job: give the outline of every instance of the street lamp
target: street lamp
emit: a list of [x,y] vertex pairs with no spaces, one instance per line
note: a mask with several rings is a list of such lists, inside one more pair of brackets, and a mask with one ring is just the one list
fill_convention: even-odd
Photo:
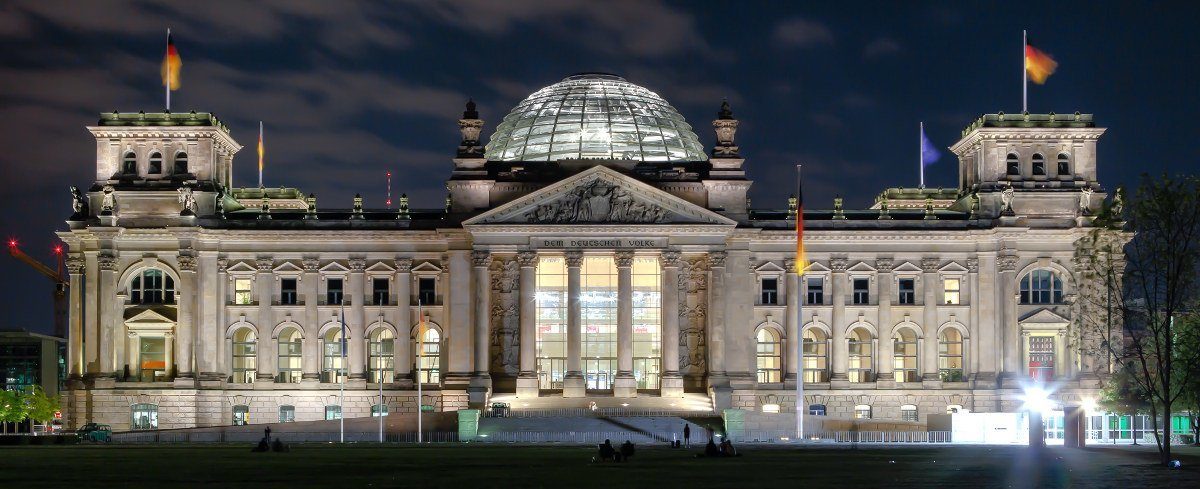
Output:
[[1052,410],[1053,406],[1049,398],[1050,393],[1040,384],[1024,386],[1023,404],[1022,409],[1029,413],[1029,447],[1045,447],[1045,429],[1043,419],[1043,414]]

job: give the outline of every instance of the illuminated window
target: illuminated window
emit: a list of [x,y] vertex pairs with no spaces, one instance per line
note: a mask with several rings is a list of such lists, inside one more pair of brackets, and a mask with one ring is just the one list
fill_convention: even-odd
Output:
[[536,294],[536,352],[539,389],[562,389],[566,369],[567,303],[567,275],[566,262],[564,257],[540,256],[537,265]]
[[915,304],[915,279],[911,278],[902,278],[898,280],[898,304],[905,305],[910,305]]
[[815,416],[826,416],[826,406],[823,404],[813,404],[808,406],[809,414]]
[[138,350],[137,371],[131,373],[144,382],[153,382],[169,380],[168,375],[170,366],[166,362],[166,339],[161,336],[152,336],[138,335],[137,340]]
[[149,157],[148,174],[161,174],[163,169],[163,159],[162,154],[156,151],[151,153]]
[[894,381],[899,382],[919,382],[918,367],[918,339],[912,330],[908,328],[901,328],[894,334],[893,341]]
[[961,333],[956,329],[947,327],[939,336],[939,374],[943,382],[959,382],[964,381],[963,362],[963,339]]
[[600,390],[611,389],[617,368],[616,361],[618,309],[618,274],[614,256],[585,256],[582,261],[581,274],[581,294],[580,299],[582,344],[581,353],[586,388]]
[[763,327],[757,332],[757,382],[762,383],[775,383],[782,382],[782,371],[781,367],[782,359],[782,343],[779,333],[772,328]]
[[900,420],[905,421],[917,422],[919,418],[917,407],[914,405],[902,405],[900,409]]
[[1020,164],[1018,155],[1014,153],[1008,153],[1006,160],[1006,168],[1008,176],[1020,176]]
[[293,405],[281,405],[279,408],[279,423],[289,423],[295,421],[295,409]]
[[233,373],[232,382],[242,384],[253,383],[255,379],[257,354],[256,336],[253,330],[243,327],[234,333],[232,340],[232,353]]
[[824,279],[821,277],[810,277],[806,279],[807,285],[807,296],[806,298],[807,304],[814,305],[818,305],[823,304],[823,289]]
[[336,326],[327,331],[323,338],[323,358],[321,378],[321,382],[332,383],[338,383],[342,381],[347,374],[345,366],[345,362],[347,353],[347,347],[346,342],[342,334],[342,327]]
[[961,283],[959,278],[947,278],[943,280],[944,298],[944,304],[951,305],[956,305],[961,304],[961,295],[960,291]]
[[1062,282],[1057,273],[1049,269],[1036,269],[1025,275],[1020,281],[1020,304],[1062,304],[1063,288]]
[[854,419],[871,419],[872,415],[872,410],[870,405],[856,405],[854,409]]
[[869,279],[865,278],[855,278],[852,280],[853,288],[853,304],[858,305],[864,305],[869,304],[870,300],[869,287]]
[[370,382],[376,383],[381,381],[385,383],[394,382],[394,336],[390,329],[380,327],[373,331],[370,337],[368,347],[368,367],[370,371]]
[[1065,153],[1061,153],[1058,155],[1057,168],[1057,176],[1068,176],[1072,174],[1070,167],[1070,156]]
[[762,404],[762,413],[780,413],[780,404],[775,403]]
[[232,410],[233,418],[232,422],[234,426],[243,426],[248,424],[248,419],[249,409],[247,405],[235,405]]
[[249,305],[253,304],[252,291],[253,280],[249,278],[235,278],[234,283],[234,304],[241,305]]
[[131,430],[153,430],[158,429],[158,408],[157,404],[140,403],[131,405],[132,420],[131,418]]
[[827,372],[828,374],[827,338],[823,331],[813,328],[804,330],[803,339],[803,361],[804,369],[803,374],[804,382],[817,383],[828,381]]
[[388,416],[389,412],[388,405],[384,404],[379,404],[377,403],[372,405],[371,410],[371,416],[373,417]]
[[173,304],[175,297],[173,278],[166,274],[161,270],[153,268],[148,268],[135,275],[130,284],[130,303],[144,305],[167,304]]
[[441,362],[440,349],[440,333],[435,329],[429,328],[425,330],[424,337],[418,344],[417,353],[418,351],[418,371],[419,381],[423,384],[436,384],[440,383],[440,366]]
[[639,257],[634,258],[631,270],[633,287],[632,296],[633,328],[633,372],[638,389],[658,389],[661,372],[661,337],[662,315],[661,302],[662,296],[661,289],[662,285],[661,268],[657,257]]
[[137,175],[137,162],[136,155],[131,151],[125,153],[122,159],[121,173],[125,175]]
[[1028,336],[1028,355],[1029,359],[1028,368],[1028,374],[1031,379],[1035,381],[1048,382],[1053,381],[1055,376],[1055,348],[1053,336]]
[[326,405],[325,408],[325,420],[337,420],[342,418],[342,410],[341,406],[337,405]]
[[874,381],[873,374],[873,336],[863,328],[856,328],[847,336],[848,348],[848,374],[850,382],[862,383]]
[[277,343],[278,369],[278,382],[285,383],[299,383],[302,377],[302,339],[300,331],[294,327],[287,327],[280,332]]
[[778,278],[763,278],[760,283],[760,304],[765,305],[774,305],[778,304],[778,286],[779,282]]
[[172,173],[180,175],[189,173],[188,162],[188,155],[184,152],[177,152],[173,162],[173,169]]

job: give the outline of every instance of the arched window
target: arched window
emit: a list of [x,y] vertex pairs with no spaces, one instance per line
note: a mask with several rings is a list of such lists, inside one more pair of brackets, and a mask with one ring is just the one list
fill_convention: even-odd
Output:
[[1006,160],[1006,172],[1008,176],[1020,176],[1020,164],[1018,155],[1015,153],[1008,153]]
[[163,167],[163,158],[160,152],[155,151],[150,154],[147,174],[161,174]]
[[394,335],[390,330],[381,327],[376,329],[370,336],[368,347],[368,368],[370,372],[370,382],[376,383],[380,382],[389,383],[394,381]]
[[803,338],[803,381],[813,383],[828,382],[827,371],[828,373],[827,337],[822,330],[811,328],[804,331]]
[[918,369],[918,344],[916,335],[910,328],[900,328],[893,337],[894,378],[896,382],[919,382]]
[[1045,176],[1046,174],[1045,159],[1041,153],[1037,153],[1032,156],[1032,175],[1037,176]]
[[1072,175],[1070,164],[1070,156],[1066,153],[1059,153],[1057,159],[1057,176],[1067,176]]
[[342,377],[346,376],[346,370],[344,362],[346,353],[346,345],[340,327],[333,327],[325,335],[323,339],[323,357],[321,377],[321,382],[332,383],[337,383],[342,381]]
[[437,330],[431,328],[426,330],[422,339],[418,344],[416,351],[418,355],[417,361],[419,381],[424,384],[436,384],[440,383],[440,335]]
[[153,268],[146,268],[133,277],[130,286],[130,300],[132,304],[152,305],[157,304],[173,304],[175,296],[173,278],[165,274],[162,270]]
[[257,369],[256,360],[257,351],[256,338],[254,331],[248,328],[242,328],[233,334],[232,345],[233,383],[246,384],[254,382]]
[[903,421],[910,421],[915,422],[919,420],[918,411],[916,405],[902,405],[900,409],[900,419]]
[[942,382],[961,382],[965,380],[963,368],[963,339],[961,333],[956,329],[947,327],[939,336],[939,374]]
[[135,153],[131,151],[125,153],[122,159],[121,173],[125,175],[137,175],[137,161]]
[[861,404],[855,406],[854,411],[854,419],[872,419],[872,409],[870,405]]
[[292,405],[280,405],[279,408],[279,422],[284,423],[295,422],[295,407]]
[[775,383],[782,382],[781,357],[782,350],[780,334],[772,328],[760,328],[757,334],[757,351],[756,355],[757,379],[758,383]]
[[188,160],[188,156],[186,152],[179,151],[175,154],[172,173],[175,174],[180,175],[189,173]]
[[132,430],[153,430],[158,428],[158,407],[156,404],[140,403],[131,405],[131,424],[130,426]]
[[232,412],[233,418],[232,422],[234,426],[243,426],[248,424],[248,416],[249,410],[247,405],[234,405]]
[[873,338],[870,332],[863,328],[856,328],[847,336],[848,346],[848,362],[849,367],[848,374],[850,382],[873,382]]
[[1057,273],[1049,269],[1036,269],[1025,275],[1020,281],[1020,304],[1058,304],[1062,302],[1063,289],[1061,280]]
[[277,346],[278,364],[278,381],[284,383],[299,383],[302,377],[302,339],[300,331],[294,327],[288,327],[279,333]]

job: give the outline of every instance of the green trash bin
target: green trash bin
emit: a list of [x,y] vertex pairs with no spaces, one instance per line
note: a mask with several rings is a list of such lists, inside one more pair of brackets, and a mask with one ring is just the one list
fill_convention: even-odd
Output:
[[480,411],[476,409],[464,409],[458,411],[458,438],[460,442],[476,441],[478,434],[478,428],[480,416]]

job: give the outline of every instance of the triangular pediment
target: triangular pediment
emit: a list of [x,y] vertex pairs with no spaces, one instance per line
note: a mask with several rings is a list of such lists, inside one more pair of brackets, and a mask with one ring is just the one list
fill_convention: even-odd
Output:
[[1042,308],[1030,314],[1019,320],[1020,324],[1065,324],[1070,322],[1070,320],[1046,308]]
[[244,261],[240,261],[226,269],[230,273],[256,273],[257,269],[251,263]]
[[273,273],[284,273],[289,274],[298,273],[302,273],[303,269],[295,264],[291,262],[286,262],[286,261],[281,264],[273,269]]
[[831,270],[822,264],[818,262],[809,262],[808,266],[804,271],[807,273],[828,272]]
[[366,272],[394,272],[395,268],[382,261],[380,261],[366,268]]
[[351,270],[343,265],[337,262],[332,262],[320,268],[320,272],[328,274],[338,274],[347,273]]
[[918,273],[922,271],[920,267],[916,265],[911,262],[906,261],[897,266],[893,267],[893,272],[911,273]]
[[877,269],[873,267],[865,262],[859,262],[848,269],[849,272],[873,272]]
[[755,268],[754,271],[760,273],[783,273],[788,271],[774,262],[767,262]]
[[969,270],[956,262],[950,262],[944,266],[939,269],[940,272],[947,273],[965,273]]
[[414,267],[410,270],[414,273],[424,272],[431,273],[441,273],[443,269],[429,261],[425,261]]
[[125,324],[129,325],[145,325],[171,323],[175,323],[175,312],[172,308],[163,307],[161,311],[151,308],[145,309],[140,311],[132,308],[126,310]]
[[611,169],[601,166],[596,166],[509,202],[465,221],[463,225],[512,224],[702,224],[736,226],[735,221]]

